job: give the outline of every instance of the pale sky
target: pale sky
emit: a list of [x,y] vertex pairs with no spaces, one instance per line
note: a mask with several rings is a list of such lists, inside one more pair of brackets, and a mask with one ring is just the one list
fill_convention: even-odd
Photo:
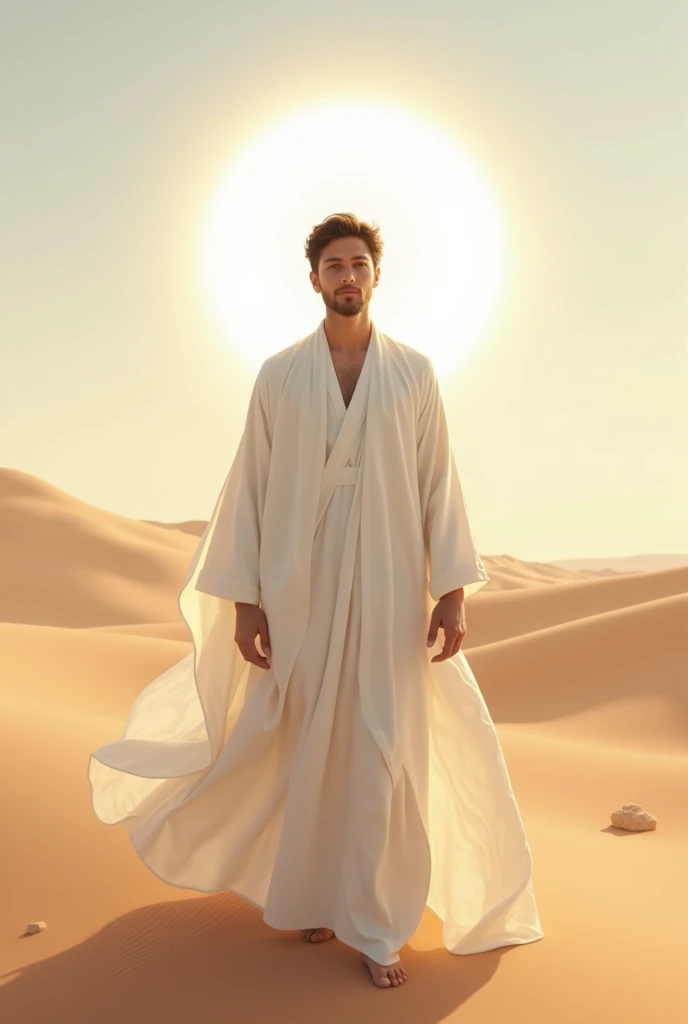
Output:
[[[484,175],[505,218],[511,260],[499,307],[465,364],[441,380],[456,456],[480,552],[540,560],[688,551],[688,306],[686,284],[688,241],[688,8],[674,0],[546,3],[502,1],[349,2],[338,7],[301,0],[283,4],[164,0],[24,0],[0,5],[1,223],[0,464],[33,474],[94,505],[137,518],[172,520],[208,518],[236,449],[254,373],[213,314],[198,277],[209,205],[251,138],[315,100],[391,102],[439,125]],[[268,255],[255,270],[267,306],[276,271]],[[312,292],[302,248],[296,250],[305,292]],[[325,309],[314,300],[313,330]],[[298,340],[284,332],[274,350]]]

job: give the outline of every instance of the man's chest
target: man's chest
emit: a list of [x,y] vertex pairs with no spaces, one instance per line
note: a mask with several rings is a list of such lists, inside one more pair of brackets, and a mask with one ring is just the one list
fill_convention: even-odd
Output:
[[332,361],[339,384],[345,406],[348,407],[354,392],[362,370],[365,357],[354,362],[344,361],[332,354]]

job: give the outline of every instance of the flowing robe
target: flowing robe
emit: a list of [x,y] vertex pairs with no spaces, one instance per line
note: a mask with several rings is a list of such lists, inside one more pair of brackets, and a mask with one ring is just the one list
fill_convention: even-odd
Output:
[[[437,378],[428,357],[381,334],[374,324],[361,375],[348,408],[344,407],[322,322],[313,334],[266,360],[257,375],[239,448],[188,573],[178,604],[193,638],[193,652],[149,684],[133,705],[121,738],[92,752],[88,772],[94,811],[104,823],[125,822],[136,850],[148,868],[169,884],[207,892],[230,890],[262,909],[267,923],[279,928],[332,927],[341,939],[381,963],[390,963],[415,929],[426,904],[442,918],[444,944],[453,953],[471,953],[542,938],[532,885],[532,858],[493,721],[463,652],[435,665],[426,638],[433,601],[462,586],[468,595],[489,580],[475,546],[450,444]],[[261,603],[267,617],[272,653],[269,671],[245,663],[234,643],[235,602]]]

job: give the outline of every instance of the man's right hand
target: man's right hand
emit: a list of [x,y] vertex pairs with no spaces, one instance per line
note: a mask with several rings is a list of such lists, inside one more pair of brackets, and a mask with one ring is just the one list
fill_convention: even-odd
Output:
[[[236,617],[235,640],[244,659],[249,662],[265,669],[270,667],[270,657],[271,653],[267,619],[263,610],[257,605],[246,603],[236,602]],[[260,635],[261,647],[267,658],[260,655],[255,644],[255,637]]]

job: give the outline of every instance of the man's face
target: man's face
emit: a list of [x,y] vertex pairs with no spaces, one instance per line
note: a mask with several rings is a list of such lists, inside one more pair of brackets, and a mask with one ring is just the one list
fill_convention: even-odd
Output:
[[353,316],[359,314],[369,303],[379,278],[380,267],[374,268],[371,254],[365,242],[357,237],[347,237],[330,241],[321,253],[317,275],[311,272],[310,276],[314,289],[321,293],[326,306],[342,316]]

